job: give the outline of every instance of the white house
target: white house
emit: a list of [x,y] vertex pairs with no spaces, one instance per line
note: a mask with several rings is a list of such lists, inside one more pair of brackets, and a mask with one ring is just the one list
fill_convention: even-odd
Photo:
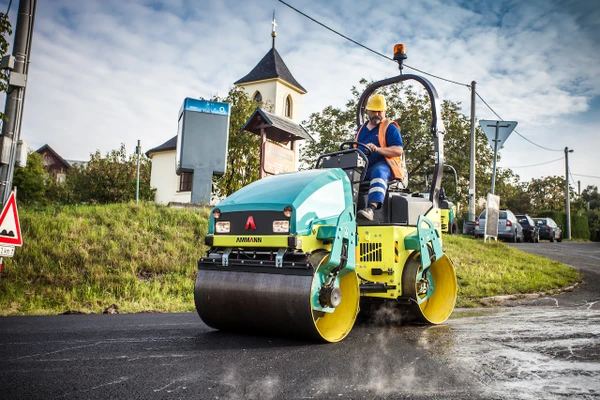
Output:
[[[237,86],[243,88],[250,97],[256,101],[265,104],[271,113],[299,124],[302,107],[302,95],[307,92],[294,78],[275,48],[275,31],[272,32],[273,46],[257,65],[245,76],[233,84]],[[146,154],[152,161],[151,178],[150,183],[151,187],[156,189],[155,202],[160,204],[179,203],[191,203],[192,173],[182,173],[179,177],[175,171],[176,135],[162,144],[147,151]],[[298,160],[298,147],[296,147],[296,160]]]

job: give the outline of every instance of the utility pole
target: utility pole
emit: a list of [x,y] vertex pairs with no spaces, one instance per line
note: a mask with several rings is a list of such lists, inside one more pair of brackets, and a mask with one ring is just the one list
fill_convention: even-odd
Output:
[[471,81],[471,116],[470,149],[470,166],[469,201],[469,221],[474,221],[475,219],[476,186],[476,119],[475,115],[476,105],[476,81]]
[[20,0],[12,55],[3,56],[2,64],[6,69],[10,70],[5,107],[5,114],[7,118],[2,127],[0,146],[0,201],[5,204],[11,192],[17,147],[20,136],[26,86],[30,59],[30,55],[36,4],[38,0]]
[[565,156],[565,171],[566,189],[565,187],[566,193],[565,192],[566,200],[566,225],[565,229],[566,233],[565,239],[571,239],[571,229],[570,206],[569,182],[568,154],[573,152],[575,150],[570,150],[566,146],[564,150]]

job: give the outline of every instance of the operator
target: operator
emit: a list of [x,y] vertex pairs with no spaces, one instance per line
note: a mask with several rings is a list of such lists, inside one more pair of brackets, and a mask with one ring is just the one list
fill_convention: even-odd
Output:
[[366,106],[368,121],[358,128],[355,141],[364,144],[372,153],[368,156],[369,166],[366,173],[365,181],[371,181],[368,195],[367,208],[358,211],[357,218],[373,221],[374,210],[379,209],[383,202],[387,189],[389,179],[403,179],[404,172],[401,166],[403,150],[403,144],[399,125],[394,121],[388,120],[385,115],[387,109],[386,100],[382,94],[374,94],[369,99]]

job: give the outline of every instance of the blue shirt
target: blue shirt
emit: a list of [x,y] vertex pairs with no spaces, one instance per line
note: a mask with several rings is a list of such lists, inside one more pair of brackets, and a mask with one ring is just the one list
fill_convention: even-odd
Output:
[[[366,124],[358,136],[358,142],[366,144],[371,143],[375,144],[378,147],[382,147],[379,142],[378,137],[379,129],[379,125],[378,125],[370,131]],[[393,146],[403,146],[403,143],[400,130],[394,124],[390,124],[386,131],[386,147]],[[372,152],[368,158],[369,162],[369,165],[374,165],[381,161],[385,161],[385,157],[378,153]],[[360,149],[364,151],[364,148]]]

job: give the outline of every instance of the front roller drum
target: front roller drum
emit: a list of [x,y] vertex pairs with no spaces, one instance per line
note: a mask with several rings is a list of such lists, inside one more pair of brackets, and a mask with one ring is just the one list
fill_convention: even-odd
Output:
[[427,268],[422,269],[418,253],[413,253],[406,263],[402,277],[403,296],[410,298],[411,302],[409,310],[417,321],[432,324],[439,324],[445,321],[451,314],[455,306],[457,295],[457,282],[454,267],[449,257],[444,254]]
[[[314,293],[320,286],[312,284],[319,274],[309,275],[293,275],[277,273],[259,273],[235,271],[207,270],[199,269],[194,290],[196,308],[200,317],[207,325],[216,329],[256,334],[293,336],[304,339],[331,342],[338,342],[348,335],[354,324],[358,312],[359,296],[358,278],[353,270],[340,278],[339,291],[327,295],[333,305],[337,304],[332,313],[313,310],[311,299],[319,297],[319,293]],[[317,273],[328,257],[328,252],[320,252],[312,255],[310,260]]]

